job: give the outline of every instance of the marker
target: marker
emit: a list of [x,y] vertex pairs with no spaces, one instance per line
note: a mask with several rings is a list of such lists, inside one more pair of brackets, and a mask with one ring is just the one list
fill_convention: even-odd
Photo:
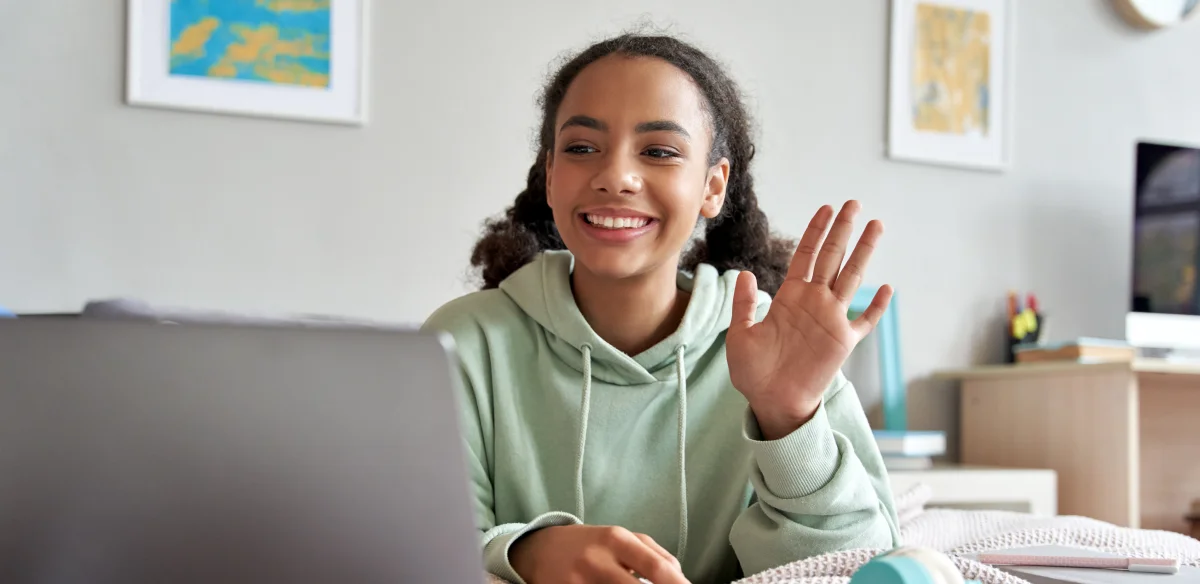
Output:
[[1087,557],[1060,555],[1041,556],[1037,555],[998,553],[984,553],[979,555],[978,562],[995,565],[1031,566],[1110,569],[1125,570],[1132,572],[1174,574],[1179,571],[1180,562],[1176,559],[1121,557]]

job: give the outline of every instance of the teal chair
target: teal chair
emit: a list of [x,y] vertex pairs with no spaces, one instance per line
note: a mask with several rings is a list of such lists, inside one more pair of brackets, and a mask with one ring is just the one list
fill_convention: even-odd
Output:
[[[897,293],[893,292],[890,303],[873,332],[867,337],[876,339],[881,380],[880,387],[885,431],[907,431],[906,389],[902,372],[899,334]],[[862,286],[850,303],[849,317],[853,319],[865,311],[877,292],[879,287]]]

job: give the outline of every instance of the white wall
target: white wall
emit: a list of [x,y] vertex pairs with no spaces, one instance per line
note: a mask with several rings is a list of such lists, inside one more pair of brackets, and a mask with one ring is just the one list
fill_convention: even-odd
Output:
[[818,205],[856,196],[888,229],[869,278],[898,287],[907,375],[913,380],[912,418],[916,427],[954,426],[954,393],[924,379],[931,370],[1001,357],[1001,343],[994,321],[1009,287],[1040,292],[1053,336],[1121,336],[1128,278],[1133,143],[1139,136],[1200,143],[1200,21],[1152,35],[1122,25],[1105,0],[1017,0],[1013,170],[996,174],[896,163],[884,159],[887,2],[878,0],[748,2],[743,9],[728,1],[477,2],[373,0],[370,124],[360,129],[132,108],[123,105],[124,0],[0,2],[0,303],[21,311],[74,310],[89,298],[128,294],[163,303],[248,310],[320,312],[414,321],[466,288],[467,255],[481,220],[501,210],[521,188],[531,157],[535,92],[555,56],[648,16],[716,52],[744,84],[762,127],[757,172],[760,197],[777,227],[797,234]]

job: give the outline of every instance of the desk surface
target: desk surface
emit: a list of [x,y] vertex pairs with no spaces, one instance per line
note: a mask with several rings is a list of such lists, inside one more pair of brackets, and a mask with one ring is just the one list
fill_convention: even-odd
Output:
[[941,379],[965,379],[1006,376],[1036,375],[1066,373],[1078,373],[1111,370],[1120,370],[1144,373],[1155,373],[1193,375],[1200,375],[1200,361],[1176,361],[1160,359],[1137,359],[1132,361],[1120,362],[1085,363],[1071,361],[1055,362],[1043,362],[1020,364],[996,364],[934,372],[933,377]]

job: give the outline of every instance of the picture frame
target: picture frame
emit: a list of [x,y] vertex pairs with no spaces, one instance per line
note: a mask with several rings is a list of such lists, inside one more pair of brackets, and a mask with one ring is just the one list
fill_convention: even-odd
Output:
[[887,148],[887,156],[894,160],[1001,172],[1010,166],[1012,135],[1009,121],[1012,108],[1012,57],[1015,19],[1014,0],[891,0]]
[[126,101],[128,105],[336,124],[361,125],[367,122],[368,0],[238,0],[127,0],[127,44]]

